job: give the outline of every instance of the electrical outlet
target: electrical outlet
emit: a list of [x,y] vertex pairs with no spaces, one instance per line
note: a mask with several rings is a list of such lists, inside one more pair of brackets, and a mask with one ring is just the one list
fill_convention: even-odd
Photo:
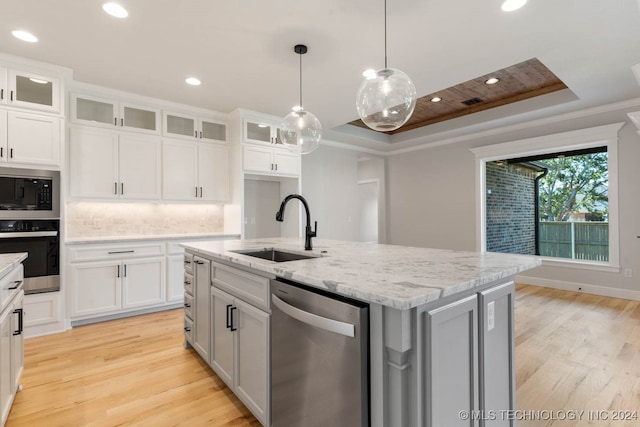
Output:
[[632,269],[630,268],[625,268],[623,271],[623,273],[624,277],[628,278],[632,278]]

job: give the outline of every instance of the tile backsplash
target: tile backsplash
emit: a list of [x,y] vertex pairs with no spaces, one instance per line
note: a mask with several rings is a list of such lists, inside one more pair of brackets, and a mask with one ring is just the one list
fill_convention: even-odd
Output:
[[169,204],[135,203],[89,202],[67,202],[65,217],[66,234],[67,238],[89,237],[103,237],[137,235],[152,235],[194,233],[224,232],[224,207],[219,205]]

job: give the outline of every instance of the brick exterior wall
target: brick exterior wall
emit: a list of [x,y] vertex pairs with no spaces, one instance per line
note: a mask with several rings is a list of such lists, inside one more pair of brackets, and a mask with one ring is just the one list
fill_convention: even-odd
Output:
[[487,251],[518,254],[535,254],[535,182],[536,172],[520,165],[510,165],[499,162],[486,162],[486,245]]

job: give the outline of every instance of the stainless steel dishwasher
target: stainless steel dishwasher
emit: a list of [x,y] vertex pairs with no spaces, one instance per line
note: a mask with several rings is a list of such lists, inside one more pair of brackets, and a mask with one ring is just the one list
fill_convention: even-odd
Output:
[[282,279],[271,280],[271,377],[272,427],[316,426],[351,427],[369,425],[369,393],[368,376],[369,320],[367,304],[335,295]]

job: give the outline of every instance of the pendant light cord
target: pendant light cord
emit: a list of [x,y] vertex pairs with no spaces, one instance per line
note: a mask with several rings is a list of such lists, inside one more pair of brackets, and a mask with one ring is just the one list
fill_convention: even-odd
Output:
[[302,54],[299,54],[300,60],[300,101],[300,106],[301,110],[303,110],[302,97]]
[[384,68],[386,69],[388,68],[387,63],[387,2],[388,1],[384,0],[384,52],[385,50],[384,59]]

